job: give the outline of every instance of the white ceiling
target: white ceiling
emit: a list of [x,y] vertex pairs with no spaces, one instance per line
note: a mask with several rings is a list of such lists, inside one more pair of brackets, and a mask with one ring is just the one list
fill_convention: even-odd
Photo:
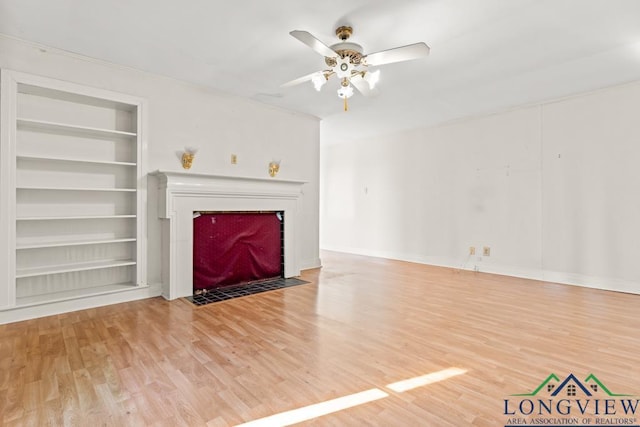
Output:
[[[0,33],[151,72],[189,81],[286,109],[307,113],[322,118],[321,139],[325,144],[448,121],[640,79],[640,0],[325,0],[321,2],[294,0],[109,0],[0,0]],[[345,24],[353,25],[354,34],[350,40],[363,46],[365,54],[424,40],[432,49],[429,58],[382,66],[378,97],[366,98],[357,93],[350,99],[350,111],[345,113],[336,94],[337,82],[333,80],[318,94],[309,83],[285,89],[279,88],[282,83],[324,68],[323,58],[287,33],[294,29],[309,31],[328,45],[336,43],[335,27]]]

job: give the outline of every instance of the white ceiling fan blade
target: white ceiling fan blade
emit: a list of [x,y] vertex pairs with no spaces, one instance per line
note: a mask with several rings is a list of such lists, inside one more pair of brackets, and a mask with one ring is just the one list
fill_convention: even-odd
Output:
[[321,55],[327,57],[337,57],[338,54],[307,31],[294,30],[289,33],[297,39],[310,47],[315,51]]
[[363,78],[361,74],[357,74],[350,78],[350,82],[360,93],[366,97],[376,96],[378,93],[377,89],[371,89],[369,83]]
[[421,58],[426,56],[429,54],[430,48],[423,42],[413,44],[401,47],[386,50],[370,54],[365,57],[366,65],[375,66],[405,61]]
[[285,83],[280,86],[283,87],[289,87],[293,86],[309,81],[311,81],[314,75],[318,74],[318,72],[314,72],[314,73],[309,74],[290,81]]

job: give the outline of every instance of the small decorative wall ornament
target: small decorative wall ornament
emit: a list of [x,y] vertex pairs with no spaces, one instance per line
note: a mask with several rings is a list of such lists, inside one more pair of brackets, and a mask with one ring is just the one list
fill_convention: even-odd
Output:
[[192,166],[193,160],[198,150],[195,148],[189,147],[185,147],[185,150],[182,155],[181,159],[182,167],[187,170],[191,168]]
[[274,160],[269,163],[269,174],[271,177],[275,177],[278,174],[280,166],[280,160]]

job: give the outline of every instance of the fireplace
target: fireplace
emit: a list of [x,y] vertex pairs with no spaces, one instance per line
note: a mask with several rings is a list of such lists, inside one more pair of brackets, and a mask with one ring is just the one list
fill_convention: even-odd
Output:
[[194,294],[207,290],[235,285],[242,285],[258,281],[283,277],[284,270],[284,211],[258,211],[254,212],[194,212],[193,225],[194,242],[193,251],[193,286]]
[[283,277],[288,278],[298,276],[300,272],[301,245],[299,234],[303,223],[302,218],[301,199],[304,181],[299,181],[265,178],[240,177],[190,173],[157,171],[152,174],[158,178],[158,215],[162,220],[162,248],[161,252],[163,296],[168,299],[173,299],[192,295],[194,287],[193,274],[194,227],[193,222],[194,213],[205,212],[254,212],[259,211],[282,212],[286,220],[283,224]]

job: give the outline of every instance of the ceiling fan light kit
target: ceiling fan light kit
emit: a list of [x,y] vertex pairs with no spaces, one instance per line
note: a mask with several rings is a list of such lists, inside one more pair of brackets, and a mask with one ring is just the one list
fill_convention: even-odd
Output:
[[313,84],[316,91],[321,91],[322,86],[327,82],[328,78],[326,75],[321,72],[318,72],[313,75],[311,79]]
[[373,71],[369,67],[421,58],[429,54],[429,47],[422,42],[365,55],[361,45],[347,41],[354,32],[351,26],[340,26],[336,31],[336,36],[342,41],[329,47],[308,32],[297,30],[289,32],[292,36],[310,47],[315,51],[325,57],[325,63],[329,68],[296,79],[282,85],[283,88],[311,81],[317,91],[321,90],[328,80],[334,75],[340,80],[340,86],[337,92],[338,96],[344,100],[344,111],[348,110],[347,99],[354,94],[353,86],[364,96],[373,96],[376,85],[380,78],[380,70]]

